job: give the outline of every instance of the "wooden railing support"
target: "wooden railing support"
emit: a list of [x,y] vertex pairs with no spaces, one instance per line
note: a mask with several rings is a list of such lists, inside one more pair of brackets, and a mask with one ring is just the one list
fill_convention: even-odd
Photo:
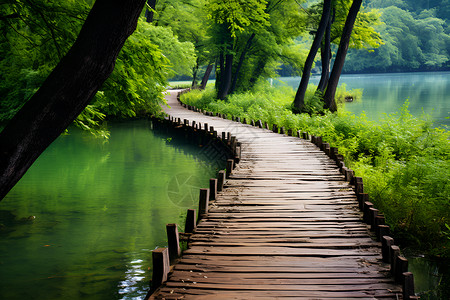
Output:
[[209,187],[210,191],[209,198],[210,201],[215,200],[216,200],[217,192],[217,179],[213,178],[211,178],[209,182]]
[[168,275],[170,269],[169,252],[168,248],[159,248],[152,251],[152,258],[153,266],[152,281],[151,286],[150,293],[152,293],[166,281],[167,281]]
[[200,189],[199,202],[199,219],[201,219],[207,212],[208,214],[209,196],[210,190],[208,189],[202,188],[204,189]]
[[196,210],[194,209],[188,209],[187,211],[187,215],[185,225],[185,233],[192,233],[196,228]]
[[222,191],[224,186],[225,180],[225,175],[226,177],[225,170],[222,170],[218,172],[218,176],[217,189],[218,192]]
[[391,250],[391,246],[395,245],[394,244],[394,240],[392,237],[388,236],[383,236],[382,239],[382,258],[383,262],[388,263],[390,263],[391,255],[390,256]]
[[179,240],[179,235],[178,231],[177,224],[172,223],[166,225],[166,229],[168,241],[169,255],[170,262],[173,263],[176,259],[180,257],[181,253],[181,250]]

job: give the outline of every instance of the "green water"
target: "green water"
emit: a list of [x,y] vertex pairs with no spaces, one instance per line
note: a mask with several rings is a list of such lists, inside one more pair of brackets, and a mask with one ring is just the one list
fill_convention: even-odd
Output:
[[197,145],[189,145],[181,138],[152,131],[150,122],[142,120],[110,125],[111,136],[108,142],[96,139],[86,133],[73,129],[70,134],[59,138],[47,149],[17,185],[0,204],[0,295],[1,299],[142,299],[148,289],[151,276],[151,249],[166,246],[165,226],[168,222],[183,225],[187,208],[197,208],[198,188],[208,186],[208,179],[215,176],[219,165],[203,158]]
[[[450,72],[433,72],[427,73],[397,73],[373,74],[341,75],[340,84],[346,84],[347,90],[352,89],[363,89],[363,100],[346,104],[346,109],[358,115],[364,112],[370,119],[377,120],[381,118],[385,115],[397,112],[408,98],[410,104],[409,108],[412,114],[418,116],[424,112],[431,115],[435,121],[437,125],[450,125]],[[300,77],[283,77],[278,79],[297,90],[300,81]],[[320,77],[313,76],[310,82],[316,84],[320,81]]]

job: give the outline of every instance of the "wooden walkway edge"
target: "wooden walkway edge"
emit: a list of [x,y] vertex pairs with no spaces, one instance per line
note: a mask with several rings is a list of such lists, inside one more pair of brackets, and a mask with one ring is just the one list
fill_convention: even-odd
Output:
[[[307,140],[278,133],[265,129],[199,113],[182,107],[176,99],[177,91],[173,91],[166,98],[170,107],[165,110],[171,118],[179,118],[189,125],[213,127],[219,137],[227,135],[227,131],[239,141],[240,151],[239,163],[225,180],[223,189],[215,194],[217,183],[214,179],[206,197],[211,199],[203,217],[190,237],[187,249],[168,274],[168,252],[163,249],[155,250],[153,254],[166,272],[156,279],[165,282],[151,294],[150,299],[276,299],[281,298],[304,299],[372,299],[376,298],[399,299],[415,299],[412,274],[407,271],[407,263],[387,233],[388,229],[379,213],[364,196],[358,182],[344,165],[339,166],[332,160],[329,146],[322,146],[329,155]],[[177,252],[177,241],[169,241],[172,253]],[[366,223],[373,224],[378,234],[378,239]]]

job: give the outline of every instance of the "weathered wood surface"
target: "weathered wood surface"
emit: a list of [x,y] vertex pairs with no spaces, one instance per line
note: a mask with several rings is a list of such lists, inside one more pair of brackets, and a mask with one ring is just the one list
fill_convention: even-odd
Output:
[[167,282],[152,295],[154,299],[270,299],[282,298],[345,299],[401,298],[401,287],[395,283],[389,271],[389,266],[381,261],[381,243],[376,242],[363,221],[353,189],[340,173],[336,164],[314,145],[302,139],[274,133],[270,130],[250,126],[217,117],[210,117],[182,108],[173,93],[167,97],[170,108],[166,110],[170,116],[213,126],[220,137],[222,132],[231,132],[241,143],[241,159],[215,201],[210,202],[208,211],[191,236],[189,247],[175,266]]

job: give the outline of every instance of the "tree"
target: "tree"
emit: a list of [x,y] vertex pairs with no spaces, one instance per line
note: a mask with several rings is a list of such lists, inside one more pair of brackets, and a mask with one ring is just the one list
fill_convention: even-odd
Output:
[[75,42],[68,52],[61,60],[39,89],[6,126],[0,134],[0,200],[5,196],[37,158],[67,127],[83,110],[89,103],[97,91],[114,69],[114,64],[119,52],[126,40],[134,31],[139,17],[145,4],[145,0],[97,0],[90,12]]
[[333,112],[337,110],[337,107],[335,99],[335,95],[340,76],[343,68],[350,41],[351,34],[353,29],[356,18],[362,4],[362,0],[354,0],[351,6],[343,29],[341,38],[339,46],[333,66],[329,81],[324,95],[325,108],[329,109]]
[[313,63],[316,55],[320,47],[322,40],[324,34],[330,21],[331,12],[332,6],[332,0],[324,0],[323,5],[322,15],[309,53],[304,65],[301,80],[294,101],[294,110],[297,112],[302,112],[304,105],[304,99],[309,80],[310,75]]
[[[305,95],[309,80],[314,59],[320,46],[321,49],[321,55],[322,71],[321,78],[316,91],[316,96],[321,98],[328,85],[330,65],[332,57],[331,48],[331,43],[338,43],[340,41],[352,2],[349,0],[334,0],[329,4],[324,1],[322,10],[318,4],[312,6],[309,11],[312,16],[321,16],[319,24],[312,22],[314,27],[315,37],[307,59],[304,64],[302,78],[293,103],[293,110],[296,112],[311,112],[309,108],[305,107]],[[367,12],[363,11],[356,16],[354,23],[353,33],[351,34],[348,47],[360,49],[369,47],[374,49],[383,43],[379,35],[373,27],[379,24],[378,18],[379,16],[376,11],[371,11]],[[312,20],[317,19],[313,17]]]
[[240,0],[230,1],[224,1],[210,0],[208,4],[209,17],[212,21],[211,32],[211,52],[217,56],[216,75],[216,89],[218,93],[218,98],[225,99],[228,95],[237,91],[248,90],[258,79],[272,71],[271,75],[275,75],[274,70],[278,64],[276,60],[282,60],[286,62],[294,62],[299,55],[291,50],[294,45],[293,39],[304,29],[304,17],[299,7],[299,1],[293,0],[284,0],[270,1],[260,0],[244,1]]
[[[438,10],[421,10],[416,7],[414,13],[400,7],[395,6],[381,7],[379,11],[381,15],[380,19],[383,23],[378,26],[377,28],[385,43],[378,48],[369,52],[365,51],[349,51],[348,60],[343,71],[350,72],[387,72],[444,70],[449,68],[450,64],[449,56],[450,42],[450,38],[446,21],[436,17]],[[369,5],[382,5],[380,3],[373,1]]]

